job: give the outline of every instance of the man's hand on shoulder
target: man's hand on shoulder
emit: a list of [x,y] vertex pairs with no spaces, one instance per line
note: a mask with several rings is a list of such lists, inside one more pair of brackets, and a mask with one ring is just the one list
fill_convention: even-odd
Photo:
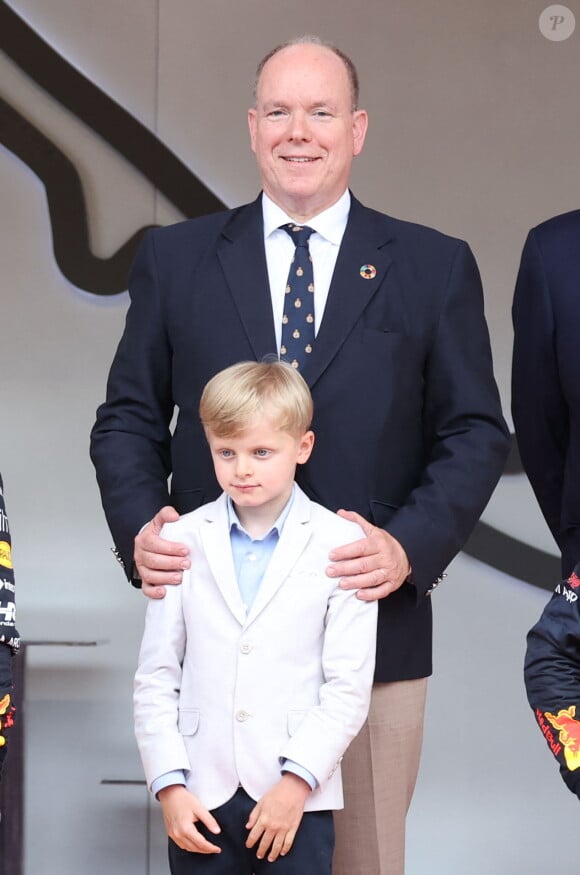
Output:
[[408,558],[401,544],[387,532],[369,522],[356,512],[339,510],[338,515],[359,525],[365,533],[365,538],[334,549],[329,556],[332,563],[327,569],[328,577],[341,578],[340,587],[347,590],[358,589],[357,597],[366,601],[372,601],[386,597],[399,588],[409,576],[411,569]]
[[143,593],[150,598],[163,598],[165,594],[165,585],[174,585],[182,583],[182,571],[190,567],[190,561],[188,557],[188,549],[186,545],[159,537],[164,523],[173,522],[179,519],[179,514],[175,509],[169,506],[164,506],[155,516],[139,533],[135,539],[134,559],[135,565],[142,582]]

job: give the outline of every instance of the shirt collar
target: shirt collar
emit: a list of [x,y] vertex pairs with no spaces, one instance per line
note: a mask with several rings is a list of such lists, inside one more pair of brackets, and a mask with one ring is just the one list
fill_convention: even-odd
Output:
[[[274,531],[280,535],[287,518],[294,499],[296,486],[294,483],[291,495],[288,501],[277,519],[268,532],[258,539],[252,538],[252,540],[263,540],[267,537]],[[228,526],[230,533],[233,527],[235,527],[246,535],[251,538],[242,525],[235,510],[231,497],[227,495],[227,504]]]
[[[351,201],[350,193],[347,189],[338,201],[330,207],[308,221],[308,227],[312,227],[316,232],[335,245],[340,245],[346,227]],[[262,197],[262,205],[264,229],[265,240],[283,225],[295,221],[292,217],[270,199],[264,191]]]

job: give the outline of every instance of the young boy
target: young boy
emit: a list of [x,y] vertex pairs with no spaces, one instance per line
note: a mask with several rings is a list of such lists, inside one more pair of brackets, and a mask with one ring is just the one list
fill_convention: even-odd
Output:
[[294,482],[296,465],[306,462],[313,448],[312,399],[303,378],[289,365],[277,361],[266,363],[244,362],[219,373],[206,385],[199,408],[222,497],[164,527],[163,536],[189,544],[192,568],[185,572],[182,585],[168,588],[164,599],[149,601],[134,694],[136,735],[149,787],[161,803],[169,840],[170,871],[175,875],[204,873],[329,875],[334,838],[331,809],[343,807],[339,760],[367,717],[374,666],[377,603],[359,600],[354,591],[344,591],[325,574],[330,549],[364,536],[360,528],[310,501]]

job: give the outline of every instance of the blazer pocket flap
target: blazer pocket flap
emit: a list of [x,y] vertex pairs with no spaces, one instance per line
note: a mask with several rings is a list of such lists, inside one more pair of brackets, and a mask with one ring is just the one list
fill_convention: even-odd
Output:
[[397,504],[375,499],[370,499],[371,511],[373,522],[380,527],[384,527],[393,517],[400,508]]
[[188,736],[194,735],[197,731],[199,726],[199,710],[195,709],[181,709],[180,707],[178,714],[178,728],[181,735]]
[[293,710],[288,712],[287,719],[287,725],[288,733],[291,737],[295,733],[304,719],[307,713],[307,710]]

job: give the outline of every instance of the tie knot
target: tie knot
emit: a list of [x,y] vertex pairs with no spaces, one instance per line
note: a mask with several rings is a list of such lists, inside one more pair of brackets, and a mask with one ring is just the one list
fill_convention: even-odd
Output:
[[309,238],[314,231],[314,229],[307,226],[302,226],[291,223],[281,226],[281,229],[287,232],[297,247],[300,246],[307,247]]

